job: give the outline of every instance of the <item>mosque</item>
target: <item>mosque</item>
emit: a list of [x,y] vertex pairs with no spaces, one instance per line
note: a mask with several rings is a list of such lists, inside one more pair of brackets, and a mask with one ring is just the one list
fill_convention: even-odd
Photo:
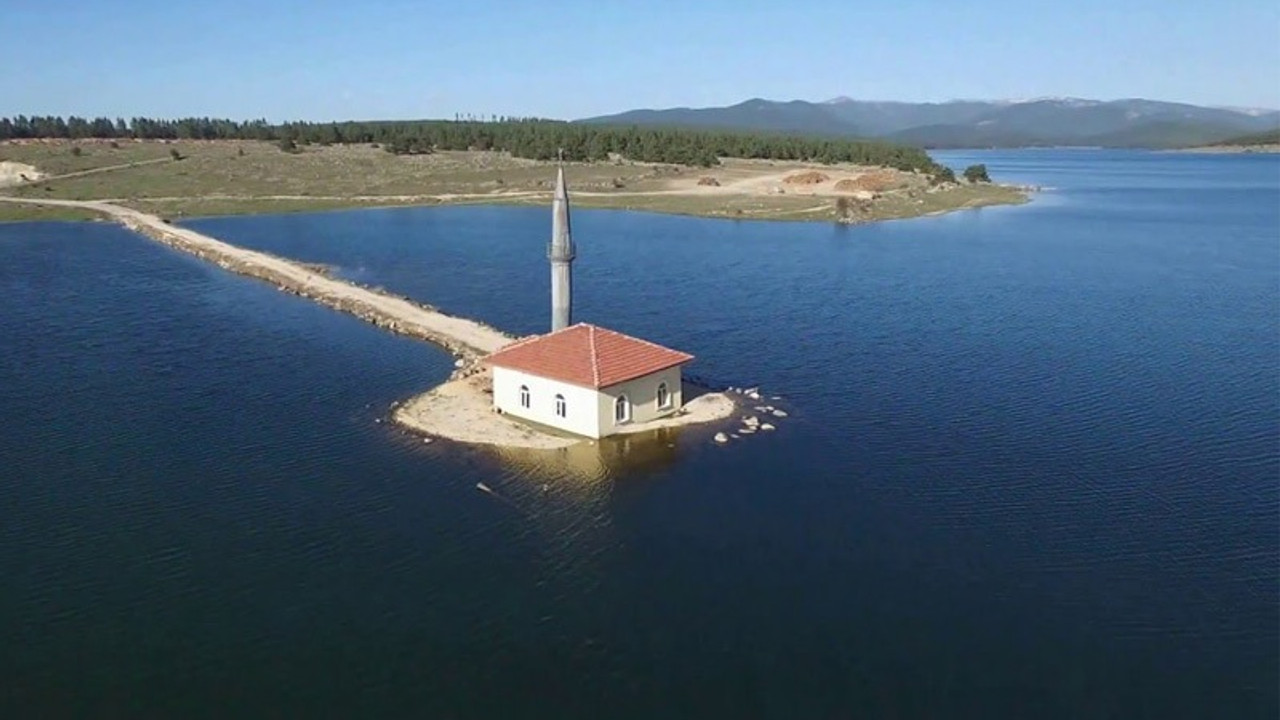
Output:
[[673,414],[682,406],[682,369],[694,356],[588,323],[572,324],[572,264],[577,254],[570,232],[569,204],[563,165],[558,168],[553,204],[551,240],[547,249],[551,267],[551,332],[514,343],[486,357],[484,361],[491,369],[493,405],[499,412],[586,437],[600,438],[624,431],[629,424],[643,423]]

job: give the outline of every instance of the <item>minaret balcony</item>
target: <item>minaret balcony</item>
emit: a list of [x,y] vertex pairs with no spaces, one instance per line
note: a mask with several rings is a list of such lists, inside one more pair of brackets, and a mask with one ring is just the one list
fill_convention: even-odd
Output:
[[571,244],[567,247],[559,246],[554,243],[548,243],[547,255],[550,261],[572,262],[576,257],[576,247]]

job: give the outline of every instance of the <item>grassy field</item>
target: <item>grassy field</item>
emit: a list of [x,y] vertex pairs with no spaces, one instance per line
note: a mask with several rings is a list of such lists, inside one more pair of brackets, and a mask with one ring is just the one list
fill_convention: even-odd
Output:
[[[170,145],[159,142],[116,141],[117,147],[112,148],[109,142],[87,141],[74,143],[57,139],[56,141],[20,145],[16,144],[0,144],[0,160],[11,160],[36,166],[41,172],[51,175],[59,175],[115,165],[162,159],[170,156]],[[72,151],[72,147],[80,147],[78,156]]]
[[[446,152],[417,156],[396,156],[372,146],[310,146],[297,153],[285,153],[272,144],[246,141],[184,142],[79,142],[60,142],[0,145],[0,158],[34,166],[46,179],[0,191],[17,197],[77,200],[108,200],[168,217],[291,212],[357,207],[454,203],[547,203],[554,176],[552,165],[491,152]],[[627,162],[570,164],[566,168],[576,206],[620,208],[716,217],[809,220],[837,220],[836,197],[805,195],[803,187],[788,192],[777,185],[777,177],[814,167],[798,163],[729,160],[714,170]],[[1024,194],[998,185],[962,186],[927,193],[927,179],[906,175],[902,187],[861,206],[853,219],[858,222],[919,215],[971,206],[1021,202]],[[0,202],[0,220],[83,219],[85,213],[73,208],[44,208]],[[727,187],[700,187],[695,181],[708,176],[720,178]],[[172,161],[173,149],[183,157]]]
[[102,216],[98,213],[72,208],[39,206],[35,205],[0,203],[0,222],[59,221],[70,221],[101,220]]

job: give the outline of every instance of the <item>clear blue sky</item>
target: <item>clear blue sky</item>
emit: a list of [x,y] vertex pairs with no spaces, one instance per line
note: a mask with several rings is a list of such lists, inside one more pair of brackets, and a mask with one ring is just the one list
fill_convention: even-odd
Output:
[[448,2],[397,0],[216,0],[212,2],[44,0],[0,0],[0,34],[4,41],[0,81],[0,115],[37,114],[174,117],[183,116],[316,120],[451,117],[457,112],[573,118],[643,107],[723,105],[751,98],[820,100],[843,94],[861,99],[924,101],[1060,96],[1108,99],[1136,97],[1207,104],[1280,108],[1280,0],[1074,0],[1049,4],[1031,0],[809,0],[540,0],[455,0]]

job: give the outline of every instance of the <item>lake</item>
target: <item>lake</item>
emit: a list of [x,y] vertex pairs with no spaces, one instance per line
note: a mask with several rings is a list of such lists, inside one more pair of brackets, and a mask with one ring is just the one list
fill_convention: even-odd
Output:
[[[721,384],[758,385],[791,413],[775,433],[716,447],[702,431],[602,445],[559,459],[424,443],[387,425],[388,406],[446,379],[450,356],[100,223],[0,224],[0,412],[0,632],[4,706],[14,718],[59,715],[722,718],[943,717],[1276,717],[1280,596],[1280,157],[1037,150],[936,154],[953,166],[985,161],[995,179],[1049,187],[1030,204],[864,226],[712,220],[604,210],[574,210],[576,317],[696,354],[691,372]],[[188,225],[234,243],[335,267],[337,273],[523,334],[547,329],[549,208],[455,206],[193,220]]]

